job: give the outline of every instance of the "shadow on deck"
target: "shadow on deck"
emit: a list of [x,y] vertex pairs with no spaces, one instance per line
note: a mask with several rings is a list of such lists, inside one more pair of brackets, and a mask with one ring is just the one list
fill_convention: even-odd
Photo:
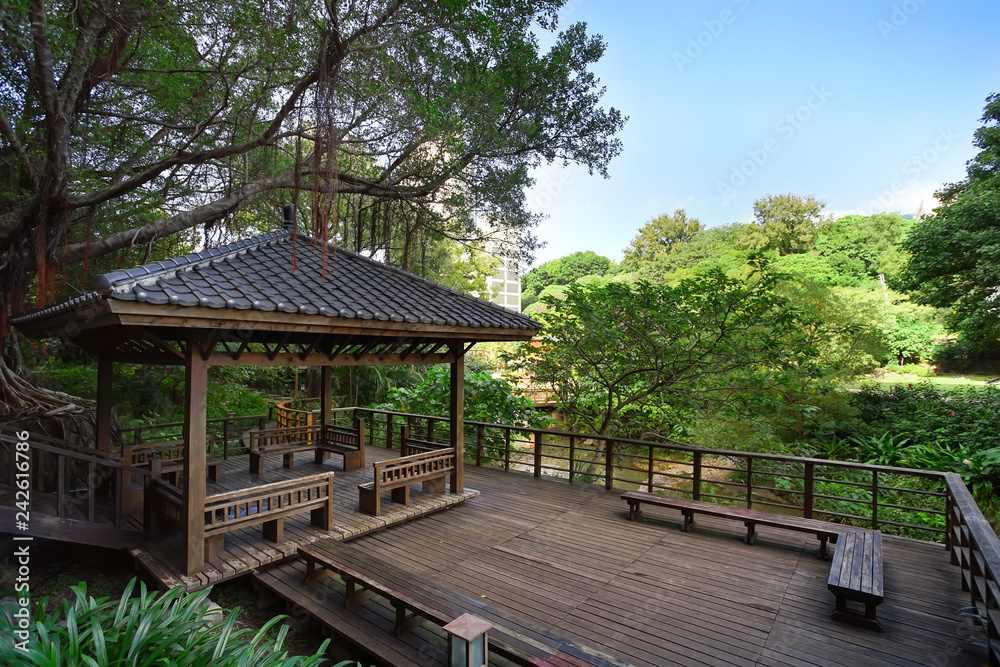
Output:
[[347,540],[413,520],[462,503],[478,495],[478,491],[467,489],[461,494],[422,495],[416,486],[410,504],[405,505],[384,501],[380,517],[370,516],[359,511],[357,484],[372,481],[371,462],[398,457],[398,452],[372,447],[368,447],[368,467],[344,472],[340,457],[333,457],[322,464],[313,463],[311,456],[300,455],[291,469],[282,468],[279,456],[266,459],[264,473],[252,476],[249,471],[249,457],[245,455],[224,460],[219,482],[207,482],[206,493],[210,495],[326,472],[334,471],[334,530],[328,532],[310,525],[308,512],[285,518],[284,542],[273,542],[264,538],[260,526],[249,526],[226,534],[226,548],[201,571],[190,576],[183,573],[182,556],[184,552],[181,535],[175,534],[164,538],[145,541],[129,550],[138,565],[156,580],[161,591],[179,585],[194,591],[226,580],[249,574],[257,569],[295,556],[299,545],[329,538]]
[[[629,665],[837,665],[848,667],[883,665],[979,666],[986,652],[972,644],[978,632],[958,611],[968,603],[961,589],[961,574],[941,545],[886,536],[884,545],[885,603],[878,608],[883,634],[831,620],[834,599],[826,585],[830,562],[816,559],[816,540],[786,531],[761,529],[756,546],[742,544],[742,527],[706,516],[693,533],[680,532],[677,512],[651,510],[644,521],[629,522],[619,493],[588,486],[468,466],[465,480],[483,493],[449,512],[359,538],[351,543],[418,575],[422,580],[483,601]],[[444,664],[446,641],[440,628],[428,622],[414,624],[397,638],[390,634],[395,611],[380,596],[367,595],[345,607],[343,582],[336,576],[306,586],[303,561],[294,558],[257,572],[255,580],[285,600],[292,615],[308,615],[391,666]]]

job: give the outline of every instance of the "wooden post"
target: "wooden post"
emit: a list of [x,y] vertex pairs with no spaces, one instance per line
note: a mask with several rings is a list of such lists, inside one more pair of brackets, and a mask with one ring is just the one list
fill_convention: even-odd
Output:
[[614,473],[614,467],[613,463],[614,455],[614,440],[606,440],[605,454],[606,458],[605,463],[605,488],[609,491],[613,489]]
[[322,366],[320,370],[320,430],[319,441],[324,443],[326,436],[326,428],[332,424],[331,418],[332,382],[331,368],[328,366]]
[[752,478],[753,474],[753,459],[747,456],[747,467],[746,474],[747,472],[746,485],[746,505],[747,509],[752,509],[753,498],[752,500],[753,488]]
[[542,460],[542,442],[543,434],[539,431],[534,431],[534,477],[538,478],[541,476]]
[[463,348],[463,343],[459,341],[452,344],[452,350],[455,360],[451,363],[450,376],[450,400],[449,405],[450,427],[450,445],[455,449],[455,469],[451,476],[451,482],[450,489],[452,493],[461,493],[464,489],[464,378],[465,366]]
[[201,355],[200,339],[192,335],[187,342],[185,366],[185,396],[183,437],[185,445],[183,490],[183,509],[184,513],[183,534],[186,549],[185,574],[192,574],[204,568],[204,512],[206,487],[207,364]]
[[702,451],[697,451],[693,453],[692,474],[692,500],[700,500],[701,494],[702,468]]
[[648,493],[654,493],[654,450],[651,444],[648,448]]
[[111,436],[111,409],[113,400],[112,393],[113,363],[111,359],[103,356],[98,358],[97,397],[96,432],[96,441],[97,449],[104,451],[112,451]]
[[804,496],[803,517],[809,519],[813,518],[814,504],[814,488],[815,466],[813,463],[806,463],[804,473]]
[[568,480],[571,484],[574,480],[575,472],[575,435],[569,435],[569,450],[568,473]]
[[871,512],[872,520],[872,530],[879,530],[878,505],[879,502],[878,497],[878,470],[872,470],[872,508]]
[[481,424],[477,426],[476,447],[476,466],[481,468],[482,464],[485,432],[485,426]]
[[[387,449],[391,449],[393,442],[393,416],[390,412],[385,414],[386,420],[386,428],[385,445]],[[374,424],[374,417],[373,422]]]

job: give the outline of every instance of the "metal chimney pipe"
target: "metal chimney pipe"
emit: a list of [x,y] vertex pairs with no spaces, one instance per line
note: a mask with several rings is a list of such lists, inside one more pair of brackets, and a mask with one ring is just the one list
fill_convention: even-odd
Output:
[[295,227],[295,205],[290,203],[283,206],[283,229],[294,231]]

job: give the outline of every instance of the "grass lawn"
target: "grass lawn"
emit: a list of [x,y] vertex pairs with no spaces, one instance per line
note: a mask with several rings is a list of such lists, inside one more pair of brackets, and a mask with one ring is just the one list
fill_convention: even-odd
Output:
[[984,376],[974,375],[935,375],[927,377],[922,377],[912,374],[887,372],[879,377],[861,377],[847,386],[851,388],[859,388],[865,385],[874,384],[878,386],[887,387],[910,384],[916,385],[925,382],[930,384],[936,388],[945,391],[952,389],[969,387],[978,388],[983,388],[987,386],[986,382],[995,379],[995,375]]

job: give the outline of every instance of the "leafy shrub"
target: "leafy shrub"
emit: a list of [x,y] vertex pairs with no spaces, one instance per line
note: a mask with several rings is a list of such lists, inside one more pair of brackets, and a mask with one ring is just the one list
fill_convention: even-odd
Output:
[[131,597],[137,580],[133,579],[126,587],[120,600],[88,597],[84,582],[72,588],[76,598],[72,601],[66,600],[58,611],[47,615],[44,602],[37,607],[26,650],[15,647],[14,623],[4,614],[0,614],[0,661],[4,664],[32,664],[38,667],[102,667],[108,665],[212,665],[216,667],[251,665],[258,667],[305,667],[322,663],[329,640],[323,642],[315,655],[307,657],[290,657],[284,648],[288,627],[282,625],[273,641],[268,635],[283,617],[274,617],[258,631],[235,628],[238,608],[229,613],[224,622],[214,626],[206,617],[210,588],[196,593],[184,593],[179,586],[162,595],[148,591],[141,582],[138,597]]

